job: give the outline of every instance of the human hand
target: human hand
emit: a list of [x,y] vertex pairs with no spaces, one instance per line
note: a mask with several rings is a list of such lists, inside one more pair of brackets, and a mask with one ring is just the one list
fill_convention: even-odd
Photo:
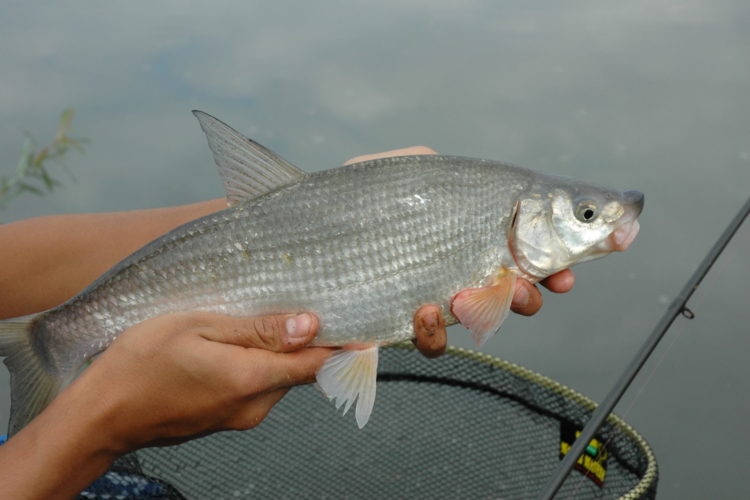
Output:
[[[414,328],[415,336],[414,343],[420,352],[428,358],[438,357],[444,353],[447,345],[447,335],[445,321],[440,309],[437,305],[432,304],[423,306],[414,315]],[[530,316],[541,310],[543,301],[541,293],[536,286],[524,279],[517,279],[515,292],[511,306],[511,310],[519,314]],[[563,293],[572,289],[576,278],[571,270],[566,269],[548,277],[540,283],[552,292]]]
[[107,470],[117,457],[138,447],[172,444],[220,430],[252,428],[260,422],[291,386],[311,382],[330,352],[330,348],[304,348],[314,337],[318,327],[318,320],[311,314],[269,316],[257,318],[237,318],[208,313],[194,312],[165,315],[148,320],[127,330],[42,412],[0,448],[0,498],[71,498]]
[[[425,305],[415,313],[414,320],[415,344],[421,353],[430,358],[438,357],[444,353],[447,343],[447,337],[444,317],[437,305]],[[524,279],[517,279],[511,310],[521,315],[530,316],[536,314],[542,306],[543,302],[542,295],[536,286]],[[438,153],[430,148],[423,146],[414,146],[405,148],[378,153],[358,156],[347,161],[344,165],[387,157],[413,155],[432,155]],[[566,269],[548,277],[540,283],[552,292],[559,293],[564,293],[571,290],[576,280],[572,270]]]
[[[521,315],[530,316],[536,314],[541,308],[543,304],[542,295],[536,286],[524,279],[517,279],[513,301],[511,305],[511,310]],[[555,293],[565,293],[569,291],[573,288],[575,281],[575,275],[570,269],[566,269],[544,279],[539,283],[549,290]]]
[[106,424],[106,439],[120,454],[144,446],[171,444],[220,430],[251,428],[258,425],[291,386],[314,381],[315,374],[330,352],[328,348],[302,348],[313,339],[318,327],[318,320],[310,314],[239,318],[207,313],[180,313],[157,317],[136,325],[122,334],[69,388],[72,392],[97,396],[93,408]]

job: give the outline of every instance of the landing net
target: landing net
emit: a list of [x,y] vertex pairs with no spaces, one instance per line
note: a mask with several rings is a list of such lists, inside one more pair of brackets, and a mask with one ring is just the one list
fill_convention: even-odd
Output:
[[[223,432],[176,446],[141,450],[120,460],[108,473],[82,493],[80,498],[114,498],[126,491],[124,498],[212,499],[261,498],[353,498],[493,498],[512,499],[535,498],[595,408],[593,401],[558,383],[507,361],[467,350],[451,348],[440,359],[428,360],[406,346],[397,346],[381,352],[376,404],[368,425],[359,431],[351,414],[342,418],[314,386],[294,388],[257,428],[243,432]],[[656,498],[657,464],[648,443],[623,421],[612,414],[560,489],[557,498],[594,499],[647,499]]]

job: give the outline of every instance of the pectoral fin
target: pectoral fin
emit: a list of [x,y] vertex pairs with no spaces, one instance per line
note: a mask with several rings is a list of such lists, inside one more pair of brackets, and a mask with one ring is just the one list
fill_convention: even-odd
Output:
[[350,408],[356,401],[355,417],[359,428],[363,428],[368,421],[374,404],[376,389],[378,357],[378,345],[363,349],[349,349],[345,348],[335,352],[328,358],[316,375],[317,382],[328,398],[333,401],[337,409],[344,405],[344,415]]
[[508,314],[514,293],[516,276],[512,272],[502,269],[488,286],[463,290],[454,297],[451,306],[451,311],[465,328],[470,330],[476,346],[481,347],[489,337],[498,331]]

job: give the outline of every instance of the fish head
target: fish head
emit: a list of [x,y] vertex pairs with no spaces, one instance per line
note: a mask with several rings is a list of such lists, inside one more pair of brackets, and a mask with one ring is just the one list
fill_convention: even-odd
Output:
[[631,245],[639,230],[638,217],[643,209],[644,195],[637,191],[618,192],[558,178],[557,182],[536,184],[527,195],[522,196],[516,203],[509,240],[510,249],[517,265],[527,277],[537,281],[573,265],[602,257],[614,251],[624,251]]

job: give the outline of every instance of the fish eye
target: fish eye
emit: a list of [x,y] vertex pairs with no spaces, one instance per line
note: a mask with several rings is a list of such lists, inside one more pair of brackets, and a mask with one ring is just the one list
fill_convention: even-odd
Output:
[[585,223],[591,222],[597,218],[598,214],[598,210],[596,206],[591,200],[585,200],[578,203],[575,210],[575,215],[578,220]]

